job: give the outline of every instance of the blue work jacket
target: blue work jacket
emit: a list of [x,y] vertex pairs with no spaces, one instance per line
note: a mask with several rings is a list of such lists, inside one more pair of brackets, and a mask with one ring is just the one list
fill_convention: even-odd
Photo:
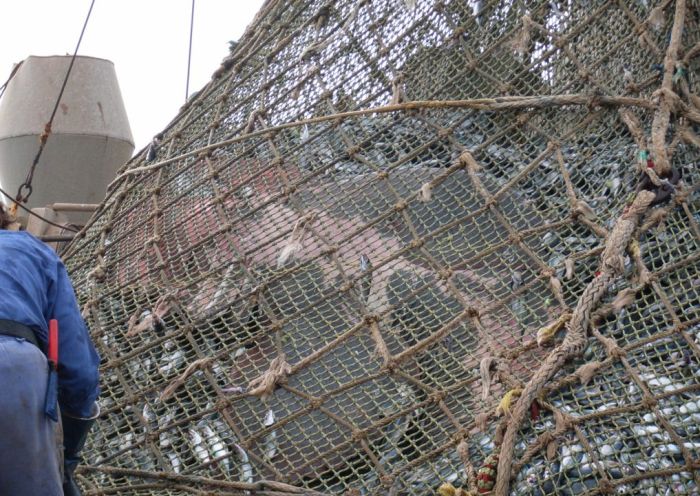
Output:
[[71,282],[62,261],[52,249],[28,233],[0,230],[0,318],[19,322],[33,329],[38,340],[46,347],[49,319],[57,319],[59,330],[59,405],[64,412],[76,417],[90,417],[92,406],[99,393],[99,357],[92,343],[86,326],[82,318]]

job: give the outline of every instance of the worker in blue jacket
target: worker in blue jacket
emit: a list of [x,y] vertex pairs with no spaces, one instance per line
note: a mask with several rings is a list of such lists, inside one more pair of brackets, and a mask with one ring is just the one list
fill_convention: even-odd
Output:
[[[20,495],[67,496],[81,495],[73,476],[88,432],[99,412],[97,407],[99,359],[80,313],[73,288],[64,266],[54,251],[28,233],[8,230],[9,217],[0,203],[0,339],[0,496]],[[47,390],[49,373],[46,354],[49,322],[52,318],[58,320],[58,392],[54,394]],[[58,398],[63,434],[63,447],[57,441],[58,424],[47,413]]]

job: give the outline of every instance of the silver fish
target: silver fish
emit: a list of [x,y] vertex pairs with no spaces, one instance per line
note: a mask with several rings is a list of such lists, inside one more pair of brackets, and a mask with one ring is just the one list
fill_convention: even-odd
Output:
[[185,360],[185,353],[180,349],[178,349],[172,341],[166,341],[163,345],[163,349],[166,351],[175,350],[170,353],[163,354],[160,359],[161,364],[158,371],[164,376],[167,376],[182,366]]
[[241,463],[241,470],[239,480],[243,482],[252,483],[254,482],[253,468],[246,451],[239,445],[233,442],[233,446],[237,453],[239,459]]
[[198,424],[205,438],[208,451],[214,461],[221,464],[221,467],[227,474],[231,472],[232,466],[231,467],[230,453],[225,443],[216,431],[203,419]]
[[518,289],[522,284],[523,282],[523,278],[522,273],[516,270],[514,270],[511,274],[511,290],[514,291]]
[[[165,454],[169,461],[172,468],[175,473],[180,473],[183,465],[178,455],[174,450],[174,443],[173,439],[168,431],[162,431],[159,435],[159,445],[161,452]],[[174,420],[172,414],[166,414],[161,419],[160,426],[161,428],[170,424]]]
[[[265,459],[269,461],[273,459],[277,455],[278,446],[277,431],[273,429],[270,433],[265,436],[264,441],[264,455]],[[275,422],[276,420],[273,409],[269,409],[265,417],[264,422],[264,427],[271,427]]]
[[360,295],[363,303],[365,304],[368,302],[371,290],[372,282],[372,276],[371,272],[372,268],[372,264],[369,258],[366,254],[361,254],[360,259],[360,272],[364,275],[359,282],[360,291]]
[[227,301],[229,301],[237,296],[240,281],[236,276],[239,271],[239,268],[237,264],[232,264],[227,269],[214,295],[204,308],[203,313],[208,316],[215,314],[218,308]]
[[204,441],[199,431],[195,428],[190,428],[188,431],[190,440],[195,455],[201,464],[208,464],[211,460],[209,453],[204,444]]

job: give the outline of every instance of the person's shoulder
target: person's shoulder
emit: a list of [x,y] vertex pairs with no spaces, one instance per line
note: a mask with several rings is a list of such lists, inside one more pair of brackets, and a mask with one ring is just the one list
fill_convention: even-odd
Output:
[[54,250],[33,235],[25,231],[16,231],[0,230],[0,240],[5,243],[40,254],[50,259],[58,259],[58,256]]

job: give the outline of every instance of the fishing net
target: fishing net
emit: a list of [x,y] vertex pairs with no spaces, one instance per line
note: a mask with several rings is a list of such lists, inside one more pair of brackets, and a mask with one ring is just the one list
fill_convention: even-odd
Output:
[[79,481],[86,494],[439,494],[446,496],[492,491],[496,494],[699,494],[700,475],[700,229],[697,68],[700,63],[700,8],[695,0],[439,1],[269,0],[213,76],[154,141],[121,169],[96,214],[64,254],[102,361],[101,416],[88,442]]

